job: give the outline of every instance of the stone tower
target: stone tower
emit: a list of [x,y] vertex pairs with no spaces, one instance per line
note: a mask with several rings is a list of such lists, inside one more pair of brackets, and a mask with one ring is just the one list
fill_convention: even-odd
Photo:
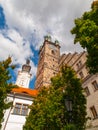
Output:
[[31,69],[30,62],[27,58],[26,65],[25,63],[22,67],[22,70],[18,72],[17,80],[16,81],[16,85],[26,88],[29,88],[29,85],[31,77],[30,71]]
[[94,9],[98,9],[98,0],[93,0],[92,7]]
[[55,41],[54,44],[51,40],[51,37],[49,36],[45,36],[44,38],[44,42],[42,46],[40,47],[39,54],[39,60],[38,65],[36,78],[35,89],[39,89],[43,86],[49,86],[51,82],[51,79],[50,81],[51,77],[53,77],[58,71],[58,64],[60,56],[60,47],[58,41]]

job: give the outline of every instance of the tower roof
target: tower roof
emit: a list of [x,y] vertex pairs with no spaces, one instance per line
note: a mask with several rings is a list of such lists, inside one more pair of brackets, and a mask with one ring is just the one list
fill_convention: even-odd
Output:
[[28,58],[26,61],[26,65],[25,63],[22,67],[22,71],[29,72],[30,72],[31,68],[30,64],[30,60]]

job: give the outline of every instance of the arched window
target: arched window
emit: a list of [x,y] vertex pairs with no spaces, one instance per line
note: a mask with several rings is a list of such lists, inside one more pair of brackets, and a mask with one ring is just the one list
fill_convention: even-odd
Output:
[[53,50],[50,52],[54,55],[55,55],[55,51]]

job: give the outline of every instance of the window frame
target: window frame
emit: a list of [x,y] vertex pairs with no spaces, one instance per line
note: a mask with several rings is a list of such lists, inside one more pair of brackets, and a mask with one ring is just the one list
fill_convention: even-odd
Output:
[[[13,110],[13,114],[16,115],[27,116],[28,114],[29,109],[29,105],[28,104],[20,103],[16,102],[14,107]],[[26,107],[23,107],[24,106]]]
[[78,70],[82,65],[82,61],[80,59],[79,61],[76,65]]
[[81,72],[80,70],[79,75],[82,80],[84,77],[84,75],[82,71]]
[[92,113],[93,119],[94,119],[98,118],[98,114],[94,105],[90,107],[91,115]]
[[98,90],[98,84],[96,80],[95,79],[92,83],[92,85],[95,91]]
[[52,55],[55,55],[55,50],[51,50]]
[[87,85],[84,89],[84,90],[86,94],[86,96],[89,96],[90,94],[90,92],[88,87]]

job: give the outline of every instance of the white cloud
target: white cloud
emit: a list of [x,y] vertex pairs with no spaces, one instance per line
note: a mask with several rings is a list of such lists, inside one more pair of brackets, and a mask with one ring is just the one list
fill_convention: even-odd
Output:
[[[60,41],[61,48],[61,52],[67,52],[65,53],[76,51],[81,51],[81,49],[79,45],[75,45],[73,44],[74,38],[75,37],[71,35],[70,31],[74,25],[74,19],[81,16],[84,12],[90,10],[92,0],[84,0],[86,1],[80,0],[41,0],[43,1],[37,0],[0,0],[0,3],[3,8],[7,26],[8,24],[8,29],[3,32],[0,32],[0,56],[2,59],[8,57],[6,56],[11,55],[15,58],[13,58],[14,62],[16,62],[22,64],[24,63],[26,58],[34,56],[33,55],[30,48],[31,43],[37,50],[39,47],[41,43],[42,45],[44,35],[48,34],[52,35],[54,41],[56,39]],[[34,76],[36,73],[36,68],[33,62],[32,63],[32,72]]]
[[[74,26],[73,22],[76,17],[80,17],[84,11],[89,10],[92,2],[92,0],[84,0],[86,1],[80,0],[41,0],[43,1],[37,0],[1,0],[1,4],[3,7],[6,18],[6,21],[9,27],[12,28],[17,28],[20,33],[24,37],[27,39],[28,39],[32,38],[33,34],[34,34],[36,40],[32,43],[37,49],[39,46],[40,40],[42,41],[43,36],[47,34],[47,33],[54,34],[52,35],[62,42],[61,47],[62,45],[61,51],[70,51],[68,50],[73,51],[73,42],[73,38],[70,33],[71,28]],[[69,48],[67,47],[66,49],[66,45],[69,45]],[[71,46],[72,46],[71,49],[70,46]]]
[[[32,57],[33,57],[33,52],[31,51],[29,42],[24,40],[22,36],[15,30],[10,29],[8,30],[2,30],[4,31],[0,33],[0,55],[1,59],[0,60],[4,60],[5,59],[9,56],[11,56],[14,64],[16,64],[23,65],[25,62],[27,58]],[[31,60],[32,68],[33,66],[32,73],[35,74],[31,76],[33,77],[35,76],[36,68],[33,62]]]
[[0,54],[1,58],[4,58],[8,57],[9,54],[10,56],[14,57],[14,61],[15,59],[19,62],[18,63],[22,64],[26,58],[31,57],[29,56],[33,56],[30,48],[30,45],[27,40],[26,42],[21,35],[16,31],[11,29],[7,30],[3,30],[3,34],[1,31],[0,36]]

